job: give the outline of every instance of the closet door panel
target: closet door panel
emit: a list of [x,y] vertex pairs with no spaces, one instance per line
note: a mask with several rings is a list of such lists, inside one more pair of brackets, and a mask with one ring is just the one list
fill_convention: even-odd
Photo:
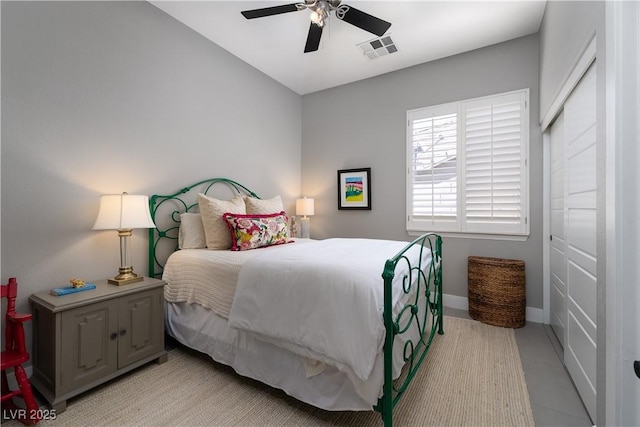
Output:
[[[571,173],[568,177],[568,189],[569,193],[574,194],[589,191],[593,191],[596,187],[596,177],[594,172],[596,167],[595,129],[591,129],[588,134],[583,134],[581,138],[573,143],[569,152],[569,169]],[[582,146],[587,143],[590,144],[583,148]]]
[[566,276],[567,271],[565,249],[565,204],[564,200],[566,187],[565,183],[564,128],[564,115],[562,111],[552,125],[550,131],[551,176],[550,189],[550,209],[550,230],[551,234],[550,261],[550,320],[552,329],[564,349],[566,339],[565,335],[566,323]]
[[[573,286],[570,295],[572,300],[584,315],[583,321],[587,321],[593,325],[594,333],[591,338],[595,341],[596,307],[596,277],[588,272],[572,261],[568,263],[568,283],[573,284],[579,284],[579,286]],[[589,325],[585,325],[587,328]]]
[[[594,232],[596,224],[596,213],[594,209],[574,208],[569,208],[569,217],[568,215],[569,228],[567,237],[571,244],[573,250],[578,250],[584,253],[585,262],[589,262],[589,259],[595,260],[596,250],[596,237]],[[595,271],[589,268],[590,273],[595,274]],[[584,265],[582,267],[588,267]]]
[[596,391],[595,387],[596,381],[596,343],[590,338],[589,334],[584,327],[585,324],[584,319],[580,319],[580,311],[575,309],[570,302],[568,309],[567,340],[568,344],[565,350],[565,363],[568,371],[570,372],[575,385],[591,417],[595,417]]
[[[596,122],[596,99],[595,95],[596,75],[594,63],[584,75],[565,103],[565,137],[570,146],[572,145],[578,137],[594,126]],[[567,114],[567,105],[571,110],[571,114]]]
[[564,214],[566,238],[567,292],[567,323],[566,328],[565,364],[592,419],[596,420],[596,353],[597,309],[596,238],[597,234],[596,185],[597,164],[596,153],[596,76],[595,65],[593,63],[564,104],[565,126],[565,157],[566,175],[565,206]]

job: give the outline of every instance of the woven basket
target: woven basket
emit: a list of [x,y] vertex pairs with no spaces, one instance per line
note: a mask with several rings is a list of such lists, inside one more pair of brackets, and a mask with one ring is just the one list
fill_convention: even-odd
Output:
[[468,291],[469,313],[471,318],[490,325],[512,328],[519,328],[525,325],[526,298],[525,275],[525,263],[521,260],[504,259],[469,256],[468,261]]

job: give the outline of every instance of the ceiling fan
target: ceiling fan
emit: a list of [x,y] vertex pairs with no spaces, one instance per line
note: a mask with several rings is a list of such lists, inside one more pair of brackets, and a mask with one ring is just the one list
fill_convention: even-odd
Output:
[[251,19],[298,11],[307,9],[311,11],[310,18],[311,22],[305,46],[304,53],[317,51],[319,46],[324,24],[329,18],[330,12],[334,11],[337,18],[378,36],[382,36],[392,24],[390,23],[354,8],[345,4],[341,4],[341,0],[304,0],[304,2],[269,7],[245,11],[240,12],[247,19]]

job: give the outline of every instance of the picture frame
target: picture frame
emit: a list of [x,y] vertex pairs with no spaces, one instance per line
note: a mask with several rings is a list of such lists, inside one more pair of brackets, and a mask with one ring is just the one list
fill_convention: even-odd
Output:
[[338,188],[338,210],[371,210],[371,168],[360,168],[356,169],[337,170]]

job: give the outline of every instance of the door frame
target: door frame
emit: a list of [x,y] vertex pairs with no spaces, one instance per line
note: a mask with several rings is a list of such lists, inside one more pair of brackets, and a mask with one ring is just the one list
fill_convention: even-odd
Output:
[[640,410],[635,405],[640,399],[640,380],[633,375],[632,360],[640,360],[640,329],[639,325],[640,292],[637,288],[640,278],[640,227],[636,220],[640,215],[640,209],[636,190],[640,184],[640,175],[636,170],[640,155],[636,142],[640,132],[640,125],[632,118],[640,116],[640,85],[637,80],[640,70],[640,31],[636,25],[640,20],[640,4],[636,2],[606,2],[606,104],[606,253],[607,258],[606,281],[606,345],[605,425],[632,425],[640,421]]

